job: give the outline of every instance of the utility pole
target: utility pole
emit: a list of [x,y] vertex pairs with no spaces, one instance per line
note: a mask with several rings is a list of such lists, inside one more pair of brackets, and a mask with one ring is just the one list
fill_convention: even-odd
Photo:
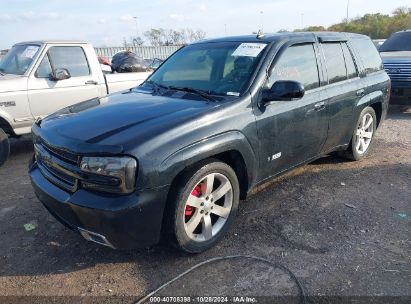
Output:
[[348,25],[349,19],[349,8],[350,0],[347,0],[346,16],[346,22]]
[[225,36],[227,36],[227,24],[224,24]]

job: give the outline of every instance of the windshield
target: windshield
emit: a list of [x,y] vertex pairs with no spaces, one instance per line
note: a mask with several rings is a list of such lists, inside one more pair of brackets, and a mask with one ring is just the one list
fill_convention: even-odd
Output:
[[220,43],[202,43],[190,45],[183,48],[176,53],[158,68],[154,74],[148,79],[148,83],[155,83],[162,86],[178,88],[187,88],[204,91],[212,94],[237,96],[241,95],[247,87],[253,73],[264,52],[265,43],[218,42]]
[[16,45],[12,47],[12,48],[0,62],[0,73],[10,74],[23,75],[31,65],[34,59],[40,48],[40,45],[33,45],[28,44],[24,45]]
[[399,32],[394,34],[389,38],[380,46],[379,50],[380,52],[401,51],[411,51],[411,31],[409,32]]

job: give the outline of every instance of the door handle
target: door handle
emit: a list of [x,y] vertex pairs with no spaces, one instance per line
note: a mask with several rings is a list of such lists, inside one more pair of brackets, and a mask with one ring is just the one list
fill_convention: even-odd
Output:
[[362,97],[364,94],[365,90],[363,89],[361,89],[357,91],[356,94],[358,97]]
[[314,105],[314,109],[317,111],[320,111],[325,109],[325,104],[324,102],[320,102]]
[[85,82],[85,85],[97,85],[98,83],[98,82],[93,80],[89,80]]

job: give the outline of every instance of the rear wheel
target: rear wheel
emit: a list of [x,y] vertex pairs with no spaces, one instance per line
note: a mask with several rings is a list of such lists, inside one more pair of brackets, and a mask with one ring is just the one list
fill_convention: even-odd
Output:
[[4,131],[4,130],[0,128],[0,166],[4,164],[8,158],[10,153],[10,148],[9,139],[7,135]]
[[237,177],[233,169],[226,164],[218,161],[210,160],[210,161],[202,163],[187,171],[180,179],[177,186],[173,190],[172,200],[169,203],[168,220],[167,231],[172,242],[177,248],[190,253],[196,253],[204,251],[208,249],[218,242],[228,229],[235,217],[237,211],[239,199],[239,185]]
[[349,146],[347,150],[340,152],[340,155],[346,158],[353,160],[359,160],[367,156],[369,152],[372,145],[376,129],[376,125],[377,121],[376,116],[374,109],[370,107],[367,107],[361,112]]

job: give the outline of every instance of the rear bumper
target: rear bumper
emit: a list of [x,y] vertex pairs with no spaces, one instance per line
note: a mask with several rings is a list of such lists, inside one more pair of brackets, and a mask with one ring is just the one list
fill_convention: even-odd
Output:
[[391,84],[391,91],[390,102],[391,104],[404,105],[411,105],[411,82],[407,82],[401,81],[403,82],[392,81]]
[[44,178],[35,162],[30,168],[29,173],[36,195],[53,216],[69,228],[79,232],[87,239],[116,249],[131,249],[150,246],[159,242],[164,208],[167,194],[168,187],[137,192],[127,196],[107,196],[79,189],[74,193],[67,192],[56,186]]

